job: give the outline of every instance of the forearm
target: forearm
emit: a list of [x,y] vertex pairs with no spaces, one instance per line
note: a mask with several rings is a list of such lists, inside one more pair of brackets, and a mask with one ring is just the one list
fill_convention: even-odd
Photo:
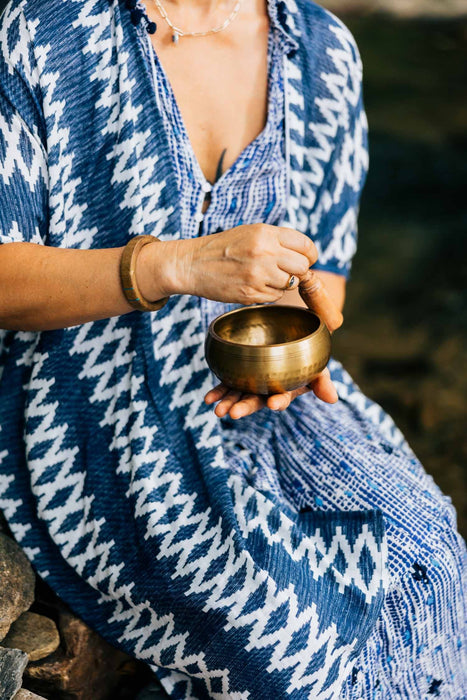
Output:
[[[120,280],[120,260],[123,248],[85,250],[63,249],[28,243],[7,243],[0,246],[0,328],[15,330],[47,330],[67,327],[127,313],[133,310],[124,296]],[[167,257],[166,243],[159,242],[144,247],[138,257],[137,278],[140,288],[150,294],[150,299],[154,301],[172,292],[166,282],[164,261]],[[156,276],[152,273],[157,267],[160,258],[161,275]]]
[[[261,303],[277,296],[279,287],[267,286],[263,280],[285,275],[277,266],[277,259],[282,257],[283,264],[304,269],[317,260],[310,240],[298,232],[260,225],[238,227],[215,235],[187,240],[159,241],[143,246],[137,258],[136,277],[139,288],[144,298],[152,302],[173,294],[191,294],[229,303]],[[133,310],[123,294],[120,278],[120,262],[123,248],[83,250],[58,248],[19,242],[0,245],[0,328],[37,331],[63,328],[128,313]],[[334,301],[341,309],[345,294],[345,279],[336,275],[320,272],[320,277]],[[299,295],[294,302],[291,291],[282,296],[282,303],[303,304]],[[288,255],[284,259],[284,248]]]

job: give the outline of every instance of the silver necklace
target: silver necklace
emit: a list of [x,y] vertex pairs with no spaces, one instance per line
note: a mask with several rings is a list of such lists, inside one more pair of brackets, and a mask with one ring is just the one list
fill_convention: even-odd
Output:
[[242,0],[237,0],[236,4],[232,12],[222,24],[212,29],[202,32],[185,32],[173,24],[168,17],[166,12],[159,0],[154,0],[154,1],[160,12],[163,18],[172,29],[172,41],[176,47],[178,43],[179,37],[185,37],[192,36],[190,37],[204,36],[222,31],[224,29],[231,23],[238,13],[241,5]]

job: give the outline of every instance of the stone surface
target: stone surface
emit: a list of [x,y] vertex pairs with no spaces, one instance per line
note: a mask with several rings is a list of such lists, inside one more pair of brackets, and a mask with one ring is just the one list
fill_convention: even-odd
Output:
[[42,659],[57,650],[60,643],[60,637],[55,622],[49,618],[35,613],[25,612],[13,623],[8,634],[2,642],[3,646],[11,648],[19,649],[28,654],[29,661],[36,661]]
[[15,695],[13,699],[14,700],[46,700],[46,699],[28,690],[24,689],[20,689]]
[[25,611],[30,607],[34,599],[35,575],[24,553],[14,540],[0,532],[0,641],[5,637],[12,623]]
[[27,655],[23,651],[12,649],[7,649],[0,647],[0,700],[11,700],[21,687],[23,673],[28,661]]
[[[58,624],[62,643],[56,652],[41,661],[31,662],[25,672],[25,685],[36,693],[52,697],[56,700],[100,700],[119,697],[117,689],[123,677],[133,672],[136,663],[130,657],[109,644],[63,606],[59,606]],[[136,693],[129,697],[135,697]]]

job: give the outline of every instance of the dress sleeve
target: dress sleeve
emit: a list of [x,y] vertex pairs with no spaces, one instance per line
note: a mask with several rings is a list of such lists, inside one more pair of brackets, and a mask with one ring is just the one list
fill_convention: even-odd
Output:
[[311,215],[310,222],[311,235],[316,245],[319,256],[314,268],[329,271],[349,278],[352,260],[357,248],[357,224],[361,192],[365,183],[368,167],[368,125],[363,102],[362,85],[362,64],[357,46],[349,30],[342,25],[340,39],[346,49],[339,54],[341,70],[345,65],[344,86],[337,115],[337,128],[332,150],[325,177],[318,194],[316,206]]
[[23,1],[11,0],[0,19],[0,243],[25,241],[44,244],[48,229],[48,174],[45,129],[39,87],[39,72],[34,60],[32,41],[22,9]]

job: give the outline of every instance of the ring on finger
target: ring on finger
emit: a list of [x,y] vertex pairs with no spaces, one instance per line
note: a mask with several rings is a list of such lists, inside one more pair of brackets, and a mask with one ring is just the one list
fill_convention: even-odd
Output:
[[290,277],[289,278],[287,284],[284,288],[284,290],[288,290],[295,286],[296,280],[296,276],[292,274],[288,276]]

